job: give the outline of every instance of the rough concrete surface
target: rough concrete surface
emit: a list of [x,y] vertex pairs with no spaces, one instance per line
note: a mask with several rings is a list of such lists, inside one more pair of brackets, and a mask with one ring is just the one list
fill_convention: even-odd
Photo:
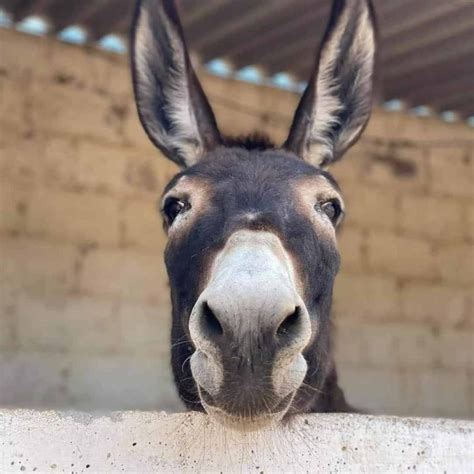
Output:
[[474,472],[474,422],[466,421],[326,414],[295,417],[288,425],[265,431],[247,433],[229,431],[211,421],[207,416],[196,413],[172,414],[145,412],[115,412],[104,416],[73,412],[18,410],[5,410],[0,413],[0,472],[151,472],[255,472],[260,473],[289,472],[394,472],[459,473]]

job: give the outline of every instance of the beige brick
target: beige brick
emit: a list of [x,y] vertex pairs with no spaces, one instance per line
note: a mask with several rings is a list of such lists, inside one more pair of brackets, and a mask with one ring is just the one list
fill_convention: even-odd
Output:
[[[215,113],[219,127],[224,134],[236,135],[247,134],[265,128],[266,122],[271,121],[271,114],[268,107],[285,107],[288,102],[287,96],[295,95],[286,93],[278,95],[278,99],[283,95],[284,99],[281,104],[276,100],[273,89],[250,84],[248,88],[242,88],[239,80],[224,80],[207,76],[204,86],[208,91],[211,104]],[[286,110],[288,125],[283,125],[283,131],[288,132],[291,113],[296,108],[291,105]],[[272,127],[272,131],[277,127]],[[290,102],[294,103],[294,99]]]
[[44,297],[30,297],[25,295],[18,301],[18,334],[20,346],[25,350],[35,350],[88,353],[108,353],[116,351],[119,346],[120,334],[117,322],[117,305],[111,300],[92,298],[85,296],[63,296],[50,293]]
[[121,346],[120,329],[118,323],[118,310],[119,306],[117,302],[109,299],[84,296],[77,297],[73,296],[68,298],[64,316],[67,326],[67,339],[71,342],[68,346],[68,351],[89,354],[93,353],[98,354],[115,353],[121,350]]
[[97,91],[104,95],[127,98],[127,102],[132,103],[132,85],[128,61],[126,57],[124,57],[98,50],[85,51],[82,47],[71,46],[53,42],[53,54],[50,62],[53,79],[70,85]]
[[41,172],[42,182],[48,186],[70,188],[77,186],[78,164],[78,144],[77,139],[64,137],[59,137],[55,136],[47,139],[44,146],[44,155],[40,163],[41,167]]
[[443,147],[431,149],[429,159],[431,178],[431,184],[430,186],[432,193],[439,195],[443,194],[462,197],[474,197],[474,159],[467,148]]
[[83,47],[61,43],[53,40],[50,45],[49,71],[43,75],[48,82],[52,82],[73,88],[99,89],[102,93],[108,92],[106,88],[107,70],[109,63],[107,56],[96,50],[85,51]]
[[[125,58],[93,49],[86,50],[82,47],[68,44],[45,38],[32,38],[28,35],[17,33],[12,30],[6,32],[2,29],[0,43],[0,55],[2,62],[14,78],[23,77],[27,74],[34,75],[36,80],[44,82],[54,82],[76,88],[98,89],[104,93],[123,94],[127,93],[131,96],[131,85],[129,68]],[[18,61],[19,56],[22,60]]]
[[18,335],[20,347],[24,350],[46,350],[64,352],[66,351],[70,338],[68,332],[67,322],[65,320],[65,297],[55,297],[50,296],[43,300],[39,298],[32,297],[26,294],[22,294],[18,304]]
[[357,226],[369,229],[395,229],[397,222],[397,203],[398,197],[394,192],[385,189],[383,190],[373,187],[366,187],[359,185],[346,186],[342,191],[346,206],[346,224],[353,226]]
[[403,277],[409,277],[430,279],[435,278],[438,274],[438,270],[436,264],[436,258],[432,247],[428,242],[417,239],[398,236],[387,232],[382,233],[370,233],[368,240],[368,259],[369,267],[375,270]]
[[464,326],[469,328],[474,329],[474,296],[471,290],[470,294],[467,299],[467,315],[466,319],[465,324]]
[[121,333],[121,350],[140,355],[155,355],[156,357],[168,360],[170,356],[171,324],[171,310],[170,305],[145,305],[141,303],[137,303],[121,302],[118,313],[120,331]]
[[463,331],[447,329],[440,330],[439,339],[439,357],[441,366],[446,368],[455,369],[466,369],[472,372],[474,371],[474,332],[463,330]]
[[132,200],[125,203],[122,215],[122,219],[124,230],[125,245],[129,245],[146,248],[158,254],[162,254],[166,243],[166,237],[163,230],[162,218],[159,212],[157,202],[151,200]]
[[365,364],[367,360],[367,346],[366,329],[371,326],[358,322],[355,324],[346,319],[340,318],[336,321],[336,327],[334,333],[334,342],[336,366],[343,365],[347,367],[359,367]]
[[181,411],[183,407],[177,396],[173,381],[169,362],[155,357],[133,357],[125,356],[82,357],[76,360],[71,369],[67,385],[67,389],[74,401],[74,406],[81,410],[112,410],[129,409]]
[[462,324],[467,319],[469,309],[468,292],[457,288],[450,287],[433,284],[422,284],[410,283],[404,285],[401,290],[401,301],[403,317],[409,321],[431,324],[443,327],[456,327]]
[[[385,368],[392,370],[397,369],[432,367],[439,363],[440,355],[439,340],[437,334],[428,326],[394,322],[380,324],[362,321],[340,324],[336,333],[338,359],[346,366]],[[451,357],[447,353],[445,358]],[[342,341],[345,346],[340,346]]]
[[138,300],[145,301],[151,304],[160,304],[167,303],[169,291],[167,285],[168,280],[164,266],[162,255],[154,254],[145,254],[129,250],[99,250],[90,252],[84,259],[81,280],[81,289],[91,294],[119,296],[127,300]]
[[166,185],[179,170],[177,166],[165,157],[150,145],[147,149],[143,150],[127,151],[127,159],[125,175],[126,193],[133,196],[146,196],[147,199],[153,199],[157,200],[160,196]]
[[440,273],[442,278],[447,281],[467,285],[474,283],[474,245],[451,245],[453,246],[440,247],[438,250],[437,261]]
[[344,226],[338,235],[337,239],[339,252],[341,256],[341,261],[342,271],[348,270],[357,271],[363,269],[363,256],[362,251],[364,240],[362,231],[357,229],[346,226]]
[[27,225],[28,232],[32,235],[45,237],[49,239],[61,241],[113,244],[119,244],[119,202],[112,197],[85,193],[75,193],[56,191],[50,191],[45,189],[35,193],[30,208]]
[[[0,56],[4,65],[15,78],[22,77],[26,74],[34,74],[36,80],[44,82],[54,82],[76,88],[94,88],[103,92],[115,94],[131,94],[130,72],[126,58],[94,49],[86,50],[82,47],[68,44],[51,39],[37,37],[33,38],[29,35],[18,33],[13,30],[6,31],[2,29],[0,41]],[[21,57],[21,62],[17,59]]]
[[431,240],[446,241],[459,241],[463,239],[464,235],[465,222],[463,218],[463,209],[459,202],[453,199],[443,198],[424,197],[411,195],[401,195],[401,201],[400,222],[401,228],[410,235],[424,237]]
[[73,138],[53,137],[46,142],[44,158],[42,165],[43,181],[49,185],[80,191],[87,190],[102,193],[118,193],[124,190],[125,169],[127,157],[126,151],[123,147],[108,146],[89,140]]
[[400,360],[400,347],[401,339],[408,334],[411,328],[407,331],[405,326],[398,323],[367,325],[364,328],[364,332],[363,336],[365,340],[366,352],[366,357],[363,364],[367,367],[384,368],[391,370],[399,368],[403,365]]
[[67,381],[70,374],[71,361],[63,354],[32,352],[11,352],[3,353],[0,359],[0,405],[7,407],[27,407],[32,408],[71,407],[74,401],[68,392]]
[[132,108],[126,116],[124,125],[123,130],[123,137],[125,141],[128,145],[139,147],[145,149],[151,150],[153,146],[150,140],[146,134],[141,124],[136,111]]
[[7,77],[0,77],[0,119],[5,123],[9,125],[14,125],[24,129],[28,123],[29,115],[29,111],[27,101],[27,94],[31,87],[31,81],[26,77],[19,79],[14,79]]
[[124,186],[127,156],[127,152],[124,148],[103,146],[92,142],[84,141],[80,141],[78,153],[79,152],[76,178],[79,186],[101,192],[119,193],[124,191]]
[[[240,80],[232,79],[224,79],[205,73],[203,77],[204,82],[203,87],[208,93],[212,101],[216,102],[220,101],[222,103],[226,99],[233,101],[258,110],[259,106],[263,108],[269,105],[275,104],[274,97],[275,99],[274,89],[268,87],[250,84],[248,88],[242,88]],[[278,104],[283,110],[289,121],[293,111],[296,107],[296,95],[287,92],[277,95],[283,99],[285,106]]]
[[[440,349],[438,336],[436,331],[434,331],[429,327],[421,325],[413,325],[403,324],[393,328],[396,335],[398,351],[396,362],[396,366],[403,369],[410,368],[414,369],[435,367],[439,362],[439,353]],[[391,329],[387,327],[389,332]]]
[[[110,94],[121,97],[126,97],[128,102],[133,102],[133,96],[132,83],[130,75],[129,65],[126,57],[119,56],[100,52],[100,57],[97,58],[98,62],[105,65],[104,74],[96,80],[96,84],[100,87],[104,89]],[[107,58],[107,62],[103,60]]]
[[[262,114],[252,111],[252,112],[242,109],[235,108],[231,106],[229,108],[229,102],[226,103],[221,101],[214,100],[211,104],[215,113],[219,128],[223,134],[232,136],[247,135],[259,130],[262,123]],[[238,100],[232,100],[231,103],[239,104]]]
[[431,118],[423,117],[424,118],[410,116],[405,111],[399,112],[387,112],[376,108],[373,113],[367,129],[364,133],[364,137],[372,137],[380,139],[388,139],[392,140],[396,139],[402,142],[418,142],[421,136],[424,141],[432,141],[437,142],[444,140],[452,142],[454,140],[472,140],[472,129],[464,123],[451,124],[447,124],[436,117]]
[[469,411],[469,381],[466,371],[455,370],[430,369],[421,371],[411,371],[404,374],[404,379],[403,383],[407,391],[407,397],[404,402],[411,415],[415,414],[419,416],[436,416],[459,417],[465,416]]
[[405,414],[406,400],[406,389],[403,383],[403,378],[400,372],[393,370],[362,367],[349,367],[339,366],[339,376],[340,384],[343,389],[349,403],[359,409],[375,414],[394,414],[401,415]]
[[38,181],[40,168],[44,153],[44,141],[43,137],[10,125],[2,124],[0,136],[0,179],[11,184],[15,183],[21,185],[32,186]]
[[[398,134],[389,128],[388,121],[393,119],[394,112],[388,113],[380,108],[374,107],[366,129],[363,134],[362,139],[369,139],[380,141],[388,139],[392,139],[398,138]],[[407,116],[404,113],[403,116]],[[399,114],[400,116],[403,114]]]
[[463,418],[472,417],[474,414],[474,372],[469,372],[471,373],[468,373],[469,386],[470,404],[470,409],[468,413],[462,416]]
[[342,190],[343,194],[347,186],[348,187],[359,181],[361,172],[359,161],[365,157],[351,150],[347,154],[344,159],[336,161],[331,167],[329,171],[336,180]]
[[26,226],[26,220],[32,195],[32,191],[27,188],[22,188],[15,185],[6,184],[6,182],[0,182],[0,229],[5,231],[12,232],[16,234],[25,232]]
[[125,182],[128,189],[132,194],[142,193],[152,195],[157,199],[162,189],[162,182],[160,172],[157,168],[158,160],[162,163],[166,160],[164,158],[158,156],[154,159],[147,158],[142,156],[137,156],[135,157],[130,157],[127,161],[125,173]]
[[108,355],[69,355],[61,353],[49,353],[34,351],[1,354],[0,360],[0,405],[10,407],[27,406],[31,408],[42,408],[51,409],[51,407],[85,410],[142,409],[166,410],[172,412],[183,410],[183,405],[179,400],[174,386],[169,362],[152,358]]
[[372,276],[341,274],[336,279],[334,294],[334,311],[337,319],[350,318],[365,320],[369,319],[374,320],[384,320],[391,319],[398,316],[400,312],[399,297],[396,281],[392,278],[380,276]]
[[466,233],[466,237],[472,242],[474,242],[474,203],[473,205],[467,207],[467,218]]
[[[286,140],[293,116],[299,100],[299,95],[285,91],[281,94],[275,95],[275,89],[271,87],[265,87],[261,103],[255,104],[250,104],[254,107],[257,105],[261,106],[262,112],[262,122],[259,128],[271,138],[278,145],[282,143]],[[209,84],[208,90],[211,94],[213,90],[213,85]],[[227,85],[224,79],[224,87]],[[226,96],[225,91],[223,96]]]
[[120,142],[122,126],[127,106],[98,93],[82,89],[75,89],[60,85],[35,83],[31,95],[31,113],[33,125],[36,129],[92,137],[111,142]]
[[383,153],[387,146],[386,142],[383,142],[375,144],[367,141],[362,138],[353,147],[349,149],[346,155],[344,155],[343,159],[339,160],[330,167],[330,173],[334,176],[341,187],[343,192],[346,186],[358,186],[365,175],[367,164],[372,153]]
[[16,299],[14,296],[14,292],[8,290],[2,281],[0,284],[0,353],[11,350],[17,350],[17,346],[18,342],[17,337],[17,314]]
[[12,29],[6,30],[2,28],[0,31],[0,55],[2,67],[6,70],[9,76],[13,80],[18,84],[18,80],[34,75],[41,77],[49,73],[51,69],[51,46],[53,42],[45,38],[37,37],[18,32]]
[[45,295],[52,292],[63,293],[71,291],[75,284],[75,264],[77,257],[77,251],[75,247],[69,244],[61,244],[44,242],[21,238],[1,238],[0,243],[0,284],[6,287],[24,291],[28,293]]
[[424,190],[428,182],[426,162],[424,150],[420,147],[392,143],[384,149],[377,149],[369,150],[367,162],[363,175],[363,182],[379,185],[383,188],[383,193],[388,188],[402,191],[409,190]]

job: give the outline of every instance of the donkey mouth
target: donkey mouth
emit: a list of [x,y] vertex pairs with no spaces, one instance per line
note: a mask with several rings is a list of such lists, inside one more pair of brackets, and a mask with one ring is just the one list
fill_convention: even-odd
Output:
[[199,392],[202,404],[207,414],[221,424],[236,431],[253,431],[262,429],[276,424],[281,421],[288,411],[291,405],[295,392],[289,394],[279,401],[276,405],[263,411],[253,411],[250,404],[246,410],[243,406],[237,411],[231,411],[221,407],[215,403],[212,396],[203,388],[199,386]]

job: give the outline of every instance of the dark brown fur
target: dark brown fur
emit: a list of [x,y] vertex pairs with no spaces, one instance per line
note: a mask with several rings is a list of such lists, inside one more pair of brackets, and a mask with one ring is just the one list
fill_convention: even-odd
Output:
[[[206,273],[216,255],[234,232],[244,229],[267,231],[277,235],[294,263],[304,287],[304,300],[313,328],[311,340],[303,352],[308,368],[304,382],[296,392],[289,414],[307,412],[352,411],[339,387],[333,358],[332,327],[330,316],[334,280],[339,268],[339,256],[332,234],[329,239],[327,229],[313,225],[313,217],[302,211],[295,191],[303,181],[321,183],[336,194],[339,189],[333,177],[321,168],[341,157],[363,131],[370,115],[373,65],[375,54],[374,14],[370,0],[334,0],[328,27],[307,87],[299,104],[287,139],[282,147],[278,147],[258,134],[241,138],[226,138],[220,134],[211,108],[192,67],[176,9],[172,0],[138,0],[132,35],[133,82],[140,120],[153,143],[170,159],[184,169],[165,187],[170,196],[182,177],[200,184],[207,192],[205,207],[179,236],[170,238],[164,255],[170,282],[173,315],[171,359],[176,385],[183,401],[190,409],[204,410],[189,364],[190,357],[195,350],[189,329],[189,318],[206,281]],[[222,349],[224,375],[224,406],[231,413],[238,402],[235,393],[253,389],[260,398],[262,412],[271,387],[265,376],[277,350],[260,334],[252,335],[258,343],[250,348],[253,372],[263,376],[242,376],[234,365],[236,347],[232,339]],[[193,207],[191,195],[171,198],[180,201],[182,213]],[[310,207],[311,212],[322,212],[315,183],[314,202]],[[165,215],[167,226],[172,226],[172,219]],[[325,103],[326,111],[316,107]]]
[[[339,256],[332,242],[315,231],[307,216],[299,214],[295,209],[292,196],[292,189],[302,179],[313,176],[322,175],[336,183],[328,173],[313,167],[287,152],[273,149],[263,151],[239,147],[218,149],[205,160],[177,175],[166,192],[183,176],[202,179],[211,184],[212,194],[209,199],[209,207],[182,238],[170,241],[164,254],[170,280],[173,307],[172,364],[176,383],[182,399],[190,409],[202,409],[188,361],[194,350],[186,330],[191,311],[199,296],[200,283],[205,276],[204,270],[223,247],[230,234],[241,229],[268,230],[278,235],[289,253],[300,263],[307,286],[305,301],[312,318],[316,318],[319,328],[315,338],[304,352],[309,368],[304,384],[298,392],[292,405],[292,412],[304,412],[345,411],[352,410],[347,404],[337,382],[337,377],[332,355],[330,312],[333,282],[339,266]],[[261,216],[249,223],[244,217],[250,211]],[[229,393],[236,389],[231,384]]]

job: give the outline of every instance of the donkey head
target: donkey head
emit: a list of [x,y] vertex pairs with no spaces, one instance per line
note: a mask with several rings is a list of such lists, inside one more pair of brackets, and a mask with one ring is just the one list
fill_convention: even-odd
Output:
[[337,385],[330,349],[330,311],[333,284],[339,265],[335,231],[344,214],[344,205],[337,183],[323,168],[339,158],[359,137],[370,116],[375,40],[372,9],[369,0],[336,0],[315,67],[298,107],[286,142],[279,148],[260,140],[230,140],[220,135],[213,113],[192,67],[176,10],[171,0],[141,0],[138,4],[133,33],[133,83],[140,119],[152,142],[169,158],[183,168],[165,188],[161,208],[169,239],[165,254],[173,308],[172,343],[172,363],[179,394],[190,409],[205,410],[225,423],[250,429],[279,419],[291,412],[335,410],[343,397]]

